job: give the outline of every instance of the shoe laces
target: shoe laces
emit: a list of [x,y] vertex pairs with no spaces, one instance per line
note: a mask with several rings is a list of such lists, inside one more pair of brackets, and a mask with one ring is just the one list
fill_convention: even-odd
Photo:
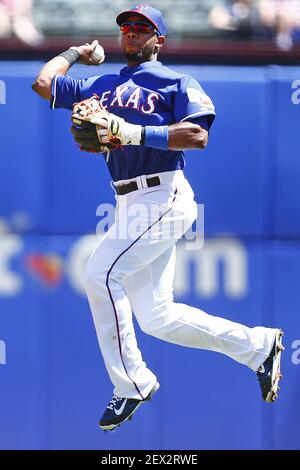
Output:
[[113,396],[107,407],[107,409],[114,410],[114,408],[117,402],[121,400],[122,400],[122,398],[115,395],[113,395]]
[[260,374],[264,374],[266,371],[263,363],[257,370],[256,372]]

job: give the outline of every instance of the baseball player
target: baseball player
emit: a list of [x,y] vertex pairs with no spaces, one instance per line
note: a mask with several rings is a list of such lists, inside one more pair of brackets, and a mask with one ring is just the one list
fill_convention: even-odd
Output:
[[41,96],[51,101],[52,108],[74,108],[72,130],[75,141],[86,151],[103,152],[111,175],[117,203],[114,223],[103,237],[86,264],[84,282],[100,347],[109,376],[114,387],[114,394],[98,424],[104,430],[112,430],[126,420],[160,388],[157,377],[146,365],[137,344],[132,319],[133,311],[143,331],[160,339],[185,346],[220,352],[247,366],[256,373],[264,401],[271,402],[277,398],[283,334],[281,330],[259,326],[252,328],[208,314],[197,308],[174,302],[172,287],[175,264],[175,243],[196,220],[197,210],[193,192],[184,175],[184,149],[205,149],[215,114],[212,102],[194,78],[172,71],[157,60],[159,52],[165,41],[167,29],[162,13],[151,6],[138,5],[117,15],[116,22],[120,29],[121,46],[128,65],[117,74],[101,75],[86,79],[76,79],[66,74],[70,67],[78,60],[88,65],[96,63],[91,56],[98,42],[70,48],[44,65],[32,88]]

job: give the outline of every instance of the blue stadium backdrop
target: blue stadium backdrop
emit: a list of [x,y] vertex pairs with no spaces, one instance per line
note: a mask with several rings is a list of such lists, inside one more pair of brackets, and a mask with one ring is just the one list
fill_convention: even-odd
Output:
[[[137,330],[138,339],[146,361],[161,381],[161,391],[117,432],[106,435],[97,428],[97,420],[111,396],[112,389],[101,358],[88,306],[81,284],[82,267],[96,242],[97,205],[114,201],[109,175],[102,158],[81,153],[74,145],[69,130],[69,112],[62,110],[50,111],[48,104],[31,92],[31,84],[41,63],[1,62],[0,67],[0,432],[0,449],[299,449],[300,323],[300,222],[299,211],[300,189],[299,130],[300,102],[300,67],[258,67],[172,66],[176,69],[195,76],[216,104],[217,116],[206,152],[188,151],[186,171],[199,202],[205,206],[205,244],[203,250],[187,250],[184,242],[179,243],[175,284],[176,299],[199,307],[209,312],[251,325],[281,326],[285,331],[282,388],[277,404],[263,404],[255,373],[219,354],[198,350],[186,349],[158,341]],[[99,69],[76,66],[72,72],[78,77],[119,70],[120,64],[106,64]]]

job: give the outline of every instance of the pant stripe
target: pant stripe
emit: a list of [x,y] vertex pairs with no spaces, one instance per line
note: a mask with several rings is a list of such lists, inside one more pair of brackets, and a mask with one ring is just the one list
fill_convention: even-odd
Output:
[[113,308],[115,317],[118,340],[118,343],[121,360],[125,371],[128,377],[143,400],[145,399],[139,389],[137,385],[134,381],[129,375],[125,365],[124,359],[122,354],[121,341],[119,326],[118,317],[117,311],[109,285],[109,277],[111,272],[113,268],[117,262],[135,243],[139,241],[142,236],[148,231],[157,223],[161,221],[163,217],[169,213],[172,209],[173,204],[176,198],[177,188],[174,193],[174,197],[171,204],[171,207],[155,221],[135,240],[122,252],[118,256],[113,263],[108,271],[106,278],[106,285],[109,295]]

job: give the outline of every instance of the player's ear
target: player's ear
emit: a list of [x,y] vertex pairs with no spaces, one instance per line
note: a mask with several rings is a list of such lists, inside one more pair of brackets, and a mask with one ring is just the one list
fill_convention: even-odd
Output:
[[165,36],[158,36],[156,42],[156,53],[158,53],[160,49],[163,45],[165,41]]

